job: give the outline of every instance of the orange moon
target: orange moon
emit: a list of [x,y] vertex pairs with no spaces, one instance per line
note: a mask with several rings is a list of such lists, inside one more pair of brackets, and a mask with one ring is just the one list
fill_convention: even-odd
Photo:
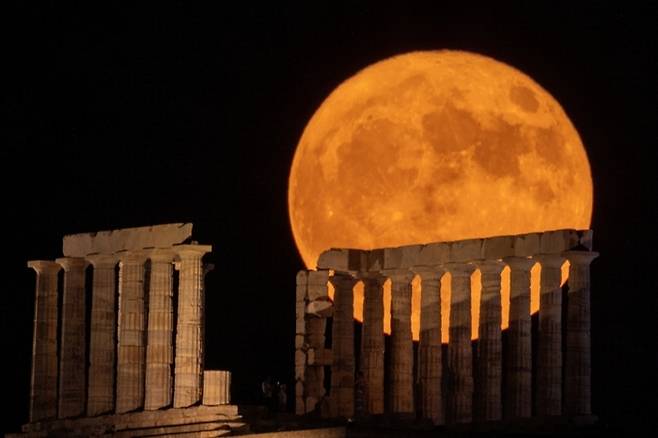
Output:
[[296,244],[307,268],[314,269],[320,252],[333,247],[345,247],[366,249],[569,228],[589,228],[592,211],[593,187],[588,159],[579,135],[560,105],[547,91],[519,70],[488,57],[462,51],[428,51],[403,54],[370,65],[342,83],[328,96],[308,122],[295,152],[290,173],[288,197],[290,222]]

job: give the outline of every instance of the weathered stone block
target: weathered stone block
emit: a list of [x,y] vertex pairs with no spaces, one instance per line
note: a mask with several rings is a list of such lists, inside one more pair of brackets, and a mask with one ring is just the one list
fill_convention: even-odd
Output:
[[327,286],[329,271],[327,270],[321,270],[319,271],[310,271],[308,278],[308,300],[311,301],[324,297],[328,297],[328,291]]
[[298,335],[304,335],[306,332],[306,322],[304,318],[298,318],[296,321],[296,326],[295,333]]
[[295,339],[295,348],[297,349],[301,349],[304,347],[305,341],[305,336],[303,335],[296,334]]
[[229,371],[215,370],[206,370],[203,374],[203,405],[211,406],[214,405],[223,405],[230,404],[230,396],[231,374]]
[[328,349],[320,348],[318,349],[309,349],[307,352],[308,365],[313,366],[319,366],[332,365],[333,361],[333,357],[332,350]]
[[540,252],[540,233],[529,233],[529,234],[514,236],[514,256],[521,257],[525,257],[532,256]]
[[366,267],[367,253],[368,252],[356,249],[330,249],[320,254],[317,265],[317,269],[329,269],[341,271],[358,271]]
[[483,257],[485,259],[500,259],[514,255],[514,238],[511,236],[502,236],[498,237],[495,237],[483,239],[482,247]]
[[466,240],[456,241],[450,244],[450,262],[461,262],[481,259],[483,258],[482,249],[482,239],[470,239]]
[[450,246],[445,243],[431,243],[426,245],[422,245],[420,248],[417,260],[417,266],[432,266],[448,262],[450,253]]
[[367,257],[367,271],[381,271],[384,267],[384,249],[375,249],[377,250],[372,250],[368,252]]
[[295,385],[295,394],[297,398],[302,397],[303,397],[304,393],[304,385],[302,381],[300,380],[298,380]]
[[328,299],[319,299],[311,302],[307,305],[305,310],[307,314],[312,315],[316,317],[326,318],[332,316],[333,312],[333,303]]
[[383,248],[383,263],[384,261],[383,269],[396,269],[400,268],[402,260],[402,249],[399,247],[395,248]]
[[401,249],[401,253],[400,268],[409,268],[417,266],[420,252],[423,245],[408,245],[400,248]]
[[300,365],[306,364],[306,360],[307,356],[305,352],[298,348],[295,352],[295,362],[296,366],[302,366]]
[[558,230],[556,231],[548,231],[540,234],[540,246],[539,253],[546,254],[557,254],[569,249],[578,244],[578,237],[575,230]]

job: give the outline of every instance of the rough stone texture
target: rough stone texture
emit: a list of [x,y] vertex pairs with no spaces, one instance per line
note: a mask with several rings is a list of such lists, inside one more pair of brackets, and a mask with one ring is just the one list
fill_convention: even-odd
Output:
[[475,381],[476,385],[474,398],[475,402],[474,410],[479,421],[499,421],[502,417],[502,402],[501,398],[502,384],[502,352],[501,329],[501,273],[506,264],[495,260],[489,260],[476,263],[481,272],[481,280],[482,286],[480,308],[479,333],[477,348],[477,373]]
[[85,410],[86,359],[85,318],[85,271],[86,261],[82,258],[62,258],[55,260],[64,268],[64,281],[62,311],[62,320],[59,383],[58,418],[76,417],[83,414]]
[[536,393],[537,399],[537,413],[542,416],[550,416],[561,415],[562,411],[562,344],[561,315],[562,311],[561,266],[565,260],[562,256],[552,254],[548,255],[542,254],[534,257],[541,265],[539,325],[537,387]]
[[531,281],[530,272],[536,261],[525,257],[511,257],[503,260],[510,266],[510,306],[508,336],[508,356],[506,372],[506,393],[505,408],[506,416],[510,418],[517,418],[530,417],[532,412],[532,351],[530,305],[530,295]]
[[352,249],[332,249],[322,252],[318,258],[317,267],[319,270],[326,269],[332,269],[346,272],[351,271],[358,271],[367,265],[367,251]]
[[181,243],[192,236],[192,223],[174,223],[170,224],[157,225],[78,234],[63,236],[63,254],[67,257],[82,257],[92,254],[111,254],[122,251],[138,250],[145,248],[167,248],[173,245]]
[[309,301],[313,301],[317,299],[324,298],[328,296],[328,292],[327,285],[329,277],[329,270],[322,270],[318,271],[308,271],[307,298]]
[[174,247],[180,259],[179,289],[178,302],[178,314],[176,334],[175,382],[173,407],[178,408],[190,406],[201,400],[203,364],[203,289],[204,272],[202,264],[202,258],[204,254],[211,251],[211,246],[205,245],[181,245]]
[[361,362],[361,368],[365,385],[365,404],[364,408],[366,414],[375,415],[384,413],[384,355],[385,351],[384,330],[384,322],[383,285],[386,278],[377,274],[360,277],[364,284],[364,317],[362,329]]
[[[331,403],[334,416],[348,418],[354,417],[354,377],[355,373],[354,340],[353,299],[353,288],[357,281],[352,275],[338,272],[328,279],[335,288],[334,301],[334,313],[332,331],[332,341],[333,361],[331,367]],[[313,363],[309,359],[309,364]]]
[[390,394],[391,399],[390,403],[391,411],[396,414],[414,413],[413,378],[413,345],[411,329],[411,282],[414,276],[413,272],[406,270],[383,271],[391,280],[392,299],[391,308],[391,362],[390,383],[391,387]]
[[306,411],[304,394],[306,363],[306,357],[305,350],[307,345],[305,336],[306,330],[305,312],[307,300],[308,271],[304,270],[300,270],[296,277],[296,319],[295,352],[295,413],[302,416]]
[[[305,370],[305,381],[304,404],[306,412],[311,412],[315,410],[319,401],[325,396],[324,381],[324,366],[308,365]],[[325,344],[326,319],[310,316],[306,320],[307,343],[310,349],[323,349]]]
[[430,420],[433,424],[438,425],[445,422],[441,388],[442,372],[441,329],[441,310],[440,299],[441,285],[440,280],[444,273],[442,269],[425,268],[414,270],[421,276],[421,305],[419,351],[420,360],[419,369],[419,379],[421,395],[421,414],[423,418]]
[[59,264],[51,261],[31,261],[26,265],[36,271],[36,284],[32,354],[30,405],[30,422],[38,421],[53,418],[57,415],[57,373],[58,369],[57,356],[57,325],[58,317],[57,274],[61,268]]
[[455,423],[467,423],[472,421],[473,376],[471,338],[471,275],[475,269],[475,265],[464,263],[455,263],[443,266],[451,273],[451,299],[448,355],[448,389],[450,393],[448,410],[450,422]]
[[87,415],[94,416],[113,411],[114,406],[114,367],[116,352],[116,344],[115,335],[116,331],[115,296],[115,270],[117,262],[116,257],[107,255],[96,255],[86,257],[93,266],[93,280],[90,343],[89,377],[87,407]]
[[150,410],[162,408],[171,405],[172,383],[173,347],[173,322],[174,318],[173,307],[173,264],[175,253],[171,250],[154,250],[149,254],[150,260],[150,267],[146,359],[145,382],[145,409]]
[[116,402],[115,413],[122,413],[129,412],[143,407],[144,392],[145,347],[144,343],[145,321],[144,290],[144,281],[145,275],[144,264],[147,257],[141,252],[125,252],[120,255],[119,288],[119,312]]
[[226,405],[230,404],[231,398],[230,394],[231,382],[231,375],[230,371],[216,370],[206,370],[204,373],[203,383],[204,387],[203,394],[203,405]]
[[590,264],[599,254],[595,252],[581,251],[571,251],[563,254],[570,261],[570,269],[568,283],[569,288],[568,295],[567,308],[565,374],[565,412],[570,415],[591,415],[591,352],[590,329],[591,322],[590,313]]

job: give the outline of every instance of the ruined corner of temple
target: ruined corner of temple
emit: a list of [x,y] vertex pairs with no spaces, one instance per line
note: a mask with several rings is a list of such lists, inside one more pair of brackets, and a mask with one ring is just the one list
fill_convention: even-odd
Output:
[[[534,424],[540,429],[549,424],[590,424],[596,420],[591,411],[590,264],[599,254],[592,251],[592,230],[565,230],[368,250],[330,249],[320,255],[316,269],[299,271],[296,278],[295,386],[295,414],[369,423],[399,418],[434,426],[475,428],[479,425],[500,425],[512,429]],[[419,340],[416,345],[412,337],[412,280],[420,278]],[[510,271],[508,306],[509,327],[501,329],[501,272],[508,267]],[[538,317],[531,315],[531,269],[540,264]],[[473,294],[471,277],[475,270],[480,270],[479,320],[472,321]],[[355,323],[355,284],[362,283],[362,323]],[[448,274],[447,308],[442,306],[442,278]],[[569,261],[568,283],[563,288],[560,269]],[[447,327],[442,327],[442,311],[450,312]],[[390,337],[385,334],[384,319],[391,320]],[[448,344],[442,344],[442,330],[448,330]],[[471,333],[476,323],[478,337],[472,341]],[[385,282],[390,291],[386,302]]]
[[[29,420],[20,433],[6,435],[15,437],[72,436],[221,436],[246,430],[247,426],[230,400],[231,372],[221,370],[205,370],[204,365],[204,285],[207,268],[202,259],[213,248],[192,241],[192,223],[178,223],[71,235],[63,237],[63,257],[55,260],[33,260],[26,264],[36,272],[36,287]],[[85,291],[87,278],[92,278],[90,319],[86,317]]]

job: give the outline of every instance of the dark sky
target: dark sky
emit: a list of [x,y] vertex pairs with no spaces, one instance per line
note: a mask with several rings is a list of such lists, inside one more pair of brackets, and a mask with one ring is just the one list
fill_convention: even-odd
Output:
[[204,10],[178,2],[173,5],[107,6],[62,5],[5,7],[1,16],[4,124],[0,160],[2,166],[4,263],[0,305],[1,355],[4,368],[2,430],[16,430],[27,418],[35,275],[25,267],[26,260],[59,258],[63,234],[180,221],[194,222],[196,240],[213,245],[216,269],[208,278],[208,367],[233,370],[239,395],[246,400],[266,373],[286,379],[292,376],[294,317],[294,278],[302,263],[292,239],[287,216],[287,177],[294,149],[308,119],[331,90],[360,69],[383,58],[412,50],[449,48],[478,51],[521,69],[549,91],[562,105],[580,133],[590,158],[595,190],[593,223],[595,248],[602,254],[593,266],[592,310],[593,314],[594,410],[615,427],[647,424],[655,410],[656,304],[655,247],[656,243],[656,71],[655,6],[604,6],[603,2],[493,6],[483,8],[366,5],[285,6],[257,6],[255,2]]

